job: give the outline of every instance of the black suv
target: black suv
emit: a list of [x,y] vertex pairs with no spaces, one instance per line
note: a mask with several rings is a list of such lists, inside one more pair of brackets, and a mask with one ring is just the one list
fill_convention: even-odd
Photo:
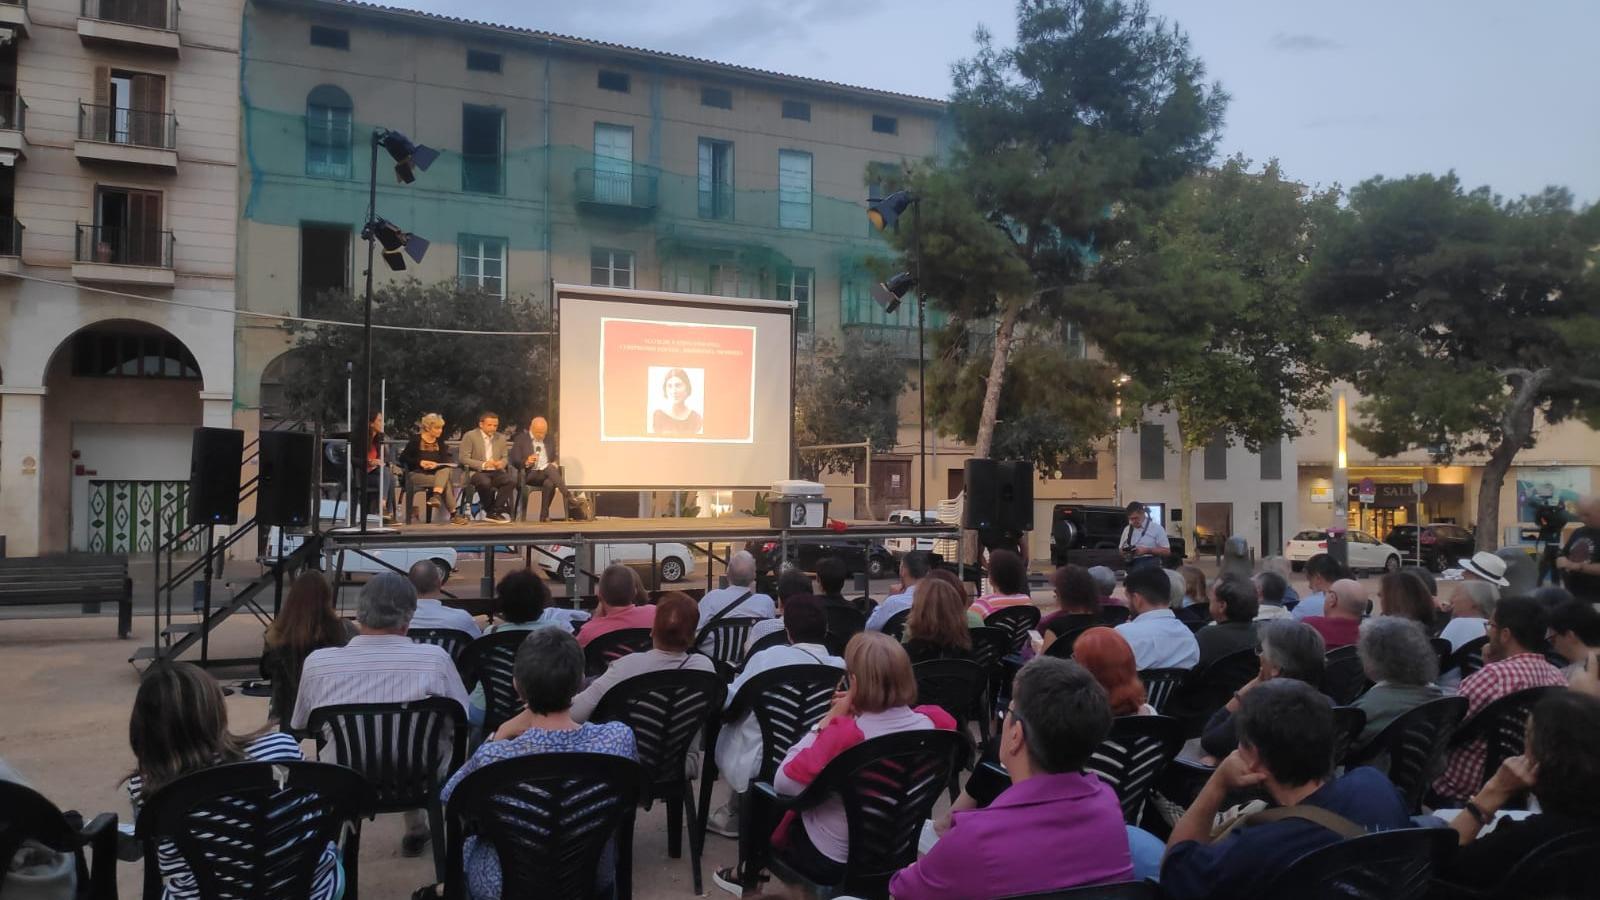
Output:
[[[825,556],[837,556],[844,562],[851,575],[864,572],[872,579],[893,577],[898,573],[899,565],[894,556],[879,542],[873,541],[868,549],[859,542],[828,543],[817,541],[790,540],[788,548],[790,561],[803,571],[814,572],[816,564]],[[775,573],[779,564],[779,542],[770,540],[746,542],[744,548],[755,557],[759,573]]]
[[[1102,565],[1117,570],[1125,569],[1127,564],[1120,551],[1119,542],[1128,522],[1127,512],[1122,507],[1080,504],[1058,504],[1053,507],[1050,552],[1051,564],[1057,566],[1071,563],[1087,567]],[[1168,536],[1172,554],[1162,561],[1166,568],[1176,568],[1184,560],[1186,546],[1183,539]]]
[[[1429,523],[1421,526],[1421,562],[1430,570],[1436,572],[1455,567],[1459,559],[1470,558],[1475,551],[1475,535],[1471,530],[1450,523]],[[1393,527],[1384,538],[1384,542],[1400,551],[1404,561],[1408,563],[1417,559],[1419,525],[1413,524],[1401,524]]]

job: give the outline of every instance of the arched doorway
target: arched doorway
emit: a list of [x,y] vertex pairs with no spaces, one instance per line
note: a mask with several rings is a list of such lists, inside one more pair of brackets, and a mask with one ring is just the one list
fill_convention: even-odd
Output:
[[260,430],[268,430],[289,426],[296,422],[286,395],[286,384],[304,365],[310,351],[298,348],[285,351],[270,361],[261,371],[259,396]]
[[203,423],[202,374],[191,350],[161,327],[130,320],[108,320],[80,329],[57,347],[46,369],[41,462],[40,552],[75,550],[103,553],[146,553],[154,548],[157,509],[174,511],[171,519],[163,517],[163,530],[182,524],[186,516],[189,461],[193,429]]

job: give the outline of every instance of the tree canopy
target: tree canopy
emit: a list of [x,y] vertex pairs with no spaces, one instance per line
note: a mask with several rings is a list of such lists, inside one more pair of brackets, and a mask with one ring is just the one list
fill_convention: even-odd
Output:
[[[798,446],[869,442],[876,453],[894,450],[899,427],[898,400],[908,381],[905,363],[882,346],[848,333],[840,343],[819,339],[809,354],[802,355],[796,365],[796,441]],[[804,474],[813,477],[821,471],[848,472],[863,456],[858,450],[838,449],[801,453],[800,462]]]

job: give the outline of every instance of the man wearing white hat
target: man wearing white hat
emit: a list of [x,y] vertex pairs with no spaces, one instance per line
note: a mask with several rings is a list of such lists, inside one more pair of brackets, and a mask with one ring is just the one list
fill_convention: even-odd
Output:
[[1458,559],[1458,565],[1464,573],[1464,579],[1486,581],[1502,588],[1510,587],[1510,581],[1505,577],[1507,565],[1505,560],[1490,551],[1478,551],[1469,559]]

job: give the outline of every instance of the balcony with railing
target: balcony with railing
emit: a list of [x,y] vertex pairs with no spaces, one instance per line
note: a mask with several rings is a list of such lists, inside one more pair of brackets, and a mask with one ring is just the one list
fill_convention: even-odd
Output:
[[73,276],[77,281],[166,286],[174,285],[173,259],[175,240],[172,232],[152,228],[77,224]]
[[622,213],[648,217],[657,207],[657,179],[655,175],[639,171],[612,171],[590,168],[576,170],[574,195],[577,204],[588,211]]
[[177,55],[180,47],[178,28],[178,0],[82,0],[77,28],[81,40],[87,43],[107,43]]
[[7,29],[11,30],[17,38],[27,38],[31,30],[31,21],[26,0],[0,0],[0,30]]
[[10,91],[0,91],[0,158],[12,165],[17,159],[26,157],[27,143],[25,137],[25,130],[27,105],[20,95]]
[[14,273],[18,271],[24,230],[23,225],[12,216],[0,216],[0,272]]
[[171,171],[177,168],[177,120],[171,113],[80,103],[78,119],[78,137],[74,147],[76,156],[82,161],[158,168]]

